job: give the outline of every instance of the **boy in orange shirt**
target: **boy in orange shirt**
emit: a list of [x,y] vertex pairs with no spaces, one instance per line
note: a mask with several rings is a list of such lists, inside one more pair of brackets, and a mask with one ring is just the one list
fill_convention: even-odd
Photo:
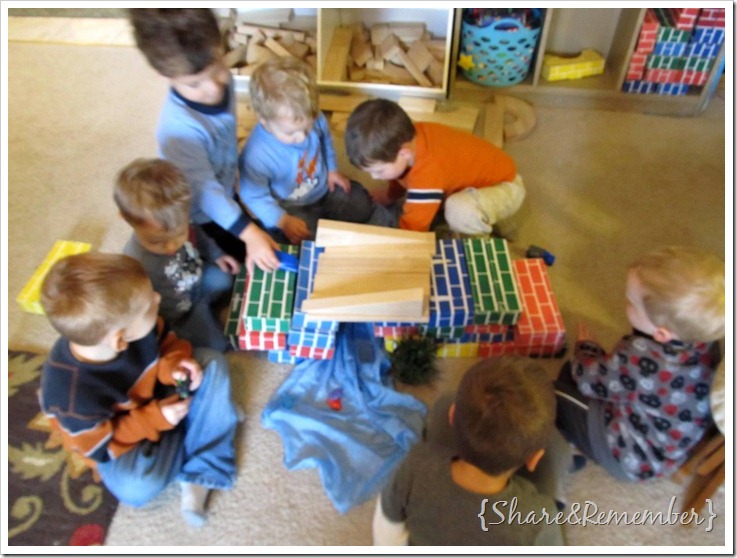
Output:
[[513,225],[508,220],[520,208],[525,196],[524,185],[513,160],[502,150],[478,137],[440,124],[430,123],[414,123],[397,103],[382,98],[364,102],[356,108],[349,118],[345,134],[346,152],[352,164],[370,174],[375,179],[389,180],[388,195],[378,201],[389,204],[405,196],[399,223],[399,228],[418,231],[427,231],[431,229],[439,209],[444,204],[444,217],[452,231],[467,234],[490,234],[495,227],[495,232],[503,235]]

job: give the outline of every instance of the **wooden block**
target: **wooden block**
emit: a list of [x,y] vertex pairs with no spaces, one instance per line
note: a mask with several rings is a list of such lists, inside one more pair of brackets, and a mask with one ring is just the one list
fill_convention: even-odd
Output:
[[329,118],[330,127],[334,134],[340,135],[344,135],[347,125],[347,121],[351,114],[347,112],[333,112]]
[[431,256],[435,254],[436,250],[434,239],[428,239],[428,241],[420,243],[416,242],[396,243],[380,243],[362,244],[354,246],[350,245],[329,245],[324,247],[324,253],[346,255],[350,255],[358,253],[363,254],[384,254],[390,252],[418,254],[424,252]]
[[354,66],[356,65],[351,65],[348,70],[348,76],[350,81],[359,82],[364,81],[366,77],[366,69],[362,67]]
[[231,68],[237,66],[245,61],[247,53],[248,48],[248,44],[243,44],[225,54],[223,58],[223,63],[227,68]]
[[311,296],[302,302],[301,311],[309,315],[314,315],[323,318],[327,315],[336,316],[343,316],[366,317],[366,321],[374,321],[386,317],[400,316],[419,320],[423,318],[425,300],[423,290],[419,288],[412,288],[360,294],[330,297],[317,297]]
[[367,70],[383,71],[384,66],[384,62],[383,58],[374,56],[372,59],[368,60],[365,66]]
[[447,48],[446,41],[443,39],[436,39],[432,40],[422,41],[423,46],[427,49],[436,60],[442,62],[445,60]]
[[444,81],[445,71],[443,62],[436,60],[432,60],[428,66],[426,71],[428,76],[434,85],[438,86],[442,86]]
[[241,66],[241,67],[237,69],[238,73],[238,75],[244,76],[248,76],[250,77],[258,65],[251,65]]
[[351,28],[345,27],[336,27],[332,38],[331,45],[325,58],[322,78],[326,81],[344,81],[347,75],[347,66],[352,36]]
[[425,23],[420,22],[391,22],[389,25],[389,31],[398,37],[402,41],[405,43],[410,43],[422,39],[426,29]]
[[352,255],[336,255],[326,252],[320,255],[318,262],[318,275],[325,273],[341,273],[359,270],[369,272],[373,270],[382,270],[385,274],[424,273],[429,275],[431,267],[431,256],[427,254],[420,254],[416,256],[409,256],[403,253],[399,258],[390,253],[369,255],[360,253]]
[[371,41],[372,45],[376,46],[380,45],[383,41],[391,32],[389,29],[389,24],[384,23],[373,24],[370,31],[371,35]]
[[409,57],[420,72],[424,72],[429,66],[433,59],[432,55],[422,42],[416,41],[410,47],[407,52],[407,56]]
[[309,46],[303,42],[299,42],[295,41],[290,44],[286,44],[279,40],[279,44],[286,50],[294,56],[300,59],[304,59],[309,52]]
[[273,52],[278,56],[283,57],[293,57],[293,55],[285,48],[274,39],[269,37],[264,41],[264,46]]
[[399,85],[416,85],[417,82],[410,72],[406,69],[395,65],[391,63],[385,63],[381,74],[391,83]]
[[317,56],[313,54],[311,54],[307,56],[306,55],[305,60],[315,72],[317,69]]
[[350,113],[360,104],[369,99],[367,95],[339,94],[326,93],[320,95],[319,100],[320,109],[324,111],[337,111]]
[[315,38],[310,36],[311,37],[306,37],[304,41],[308,46],[310,50],[310,53],[316,53],[317,47],[316,39]]
[[259,8],[238,13],[238,20],[245,21],[261,26],[274,26],[278,27],[281,22],[289,22],[294,13],[292,8]]
[[263,46],[257,44],[257,40],[251,40],[248,45],[246,60],[247,64],[252,65],[257,65],[266,60],[275,56],[276,56],[271,50]]
[[404,64],[404,66],[407,70],[417,82],[423,87],[432,87],[432,83],[420,70],[403,50],[400,48],[398,54]]
[[487,102],[484,106],[485,111],[484,128],[484,137],[486,140],[500,148],[503,148],[504,130],[504,111],[502,106],[495,102]]
[[436,105],[436,100],[416,97],[399,97],[398,104],[406,111],[432,113],[435,111]]
[[324,273],[318,272],[314,278],[312,296],[321,297],[339,296],[401,289],[406,288],[419,288],[423,289],[424,296],[430,296],[430,274],[411,274],[407,273],[387,275],[383,273],[373,272]]
[[534,109],[530,104],[520,99],[514,97],[503,95],[495,95],[495,102],[501,105],[504,110],[504,141],[510,141],[517,140],[526,137],[533,131],[536,124],[536,117]]
[[435,232],[420,232],[370,225],[356,224],[325,219],[319,219],[315,241],[316,247],[339,246],[349,246],[379,244],[416,244],[426,246],[433,245],[432,253],[435,253]]
[[275,38],[282,33],[281,29],[274,27],[262,26],[251,24],[240,24],[236,27],[237,32],[248,36],[265,37]]
[[364,67],[367,61],[373,58],[373,52],[370,45],[361,35],[357,35],[354,33],[351,44],[350,54],[355,64],[360,67]]
[[380,45],[381,57],[386,60],[391,58],[396,54],[398,54],[401,49],[399,42],[397,38],[394,34],[388,34],[385,38]]
[[433,113],[427,113],[408,111],[407,113],[413,121],[435,122],[443,124],[472,133],[473,133],[475,128],[478,117],[479,109],[471,106],[461,106],[449,111],[436,111]]

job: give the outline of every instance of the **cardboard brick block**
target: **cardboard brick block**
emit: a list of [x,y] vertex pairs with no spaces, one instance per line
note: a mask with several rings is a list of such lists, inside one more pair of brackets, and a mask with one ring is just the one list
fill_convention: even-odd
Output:
[[42,315],[45,314],[40,300],[43,281],[46,275],[53,265],[59,260],[67,256],[74,255],[90,251],[91,245],[87,243],[83,242],[61,240],[56,241],[39,266],[34,272],[19,294],[16,299],[24,311]]
[[516,323],[520,316],[521,310],[521,304],[512,268],[508,246],[506,240],[499,238],[474,238],[463,240],[466,259],[474,305],[474,313],[473,324],[485,324],[496,323],[509,325]]
[[292,317],[291,329],[295,330],[306,329],[312,331],[326,333],[332,333],[337,330],[339,323],[333,320],[320,320],[308,317],[301,309],[302,303],[311,294],[315,275],[317,271],[318,257],[325,249],[316,246],[314,241],[303,241],[300,249],[299,268],[297,276]]
[[242,266],[240,271],[236,276],[234,282],[233,290],[224,328],[224,333],[235,349],[239,344],[238,335],[239,324],[242,324],[241,315],[242,317],[242,304],[246,289],[247,275],[245,266]]
[[437,253],[432,260],[430,307],[430,319],[427,327],[463,326],[473,320],[474,303],[468,271],[465,249],[462,240],[439,240],[437,244]]
[[[243,308],[243,317],[245,329],[249,331],[276,332],[285,333],[289,331],[294,304],[296,274],[283,270],[277,270],[272,272],[264,271],[255,266],[253,275],[249,277]],[[290,254],[297,255],[299,251],[298,246],[282,245],[279,249]]]
[[725,36],[725,28],[700,26],[697,24],[693,32],[692,42],[697,43],[716,44],[720,45],[723,43]]

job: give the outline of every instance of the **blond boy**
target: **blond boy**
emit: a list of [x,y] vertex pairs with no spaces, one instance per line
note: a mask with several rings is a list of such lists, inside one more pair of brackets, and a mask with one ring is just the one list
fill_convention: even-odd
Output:
[[557,425],[566,438],[618,479],[636,481],[669,476],[680,466],[711,424],[709,401],[709,391],[719,359],[718,341],[724,336],[724,260],[718,256],[696,248],[671,246],[652,250],[635,260],[628,270],[626,282],[627,318],[633,329],[608,353],[594,340],[585,326],[580,327],[573,360],[564,367],[556,384],[558,403]]
[[303,240],[314,238],[319,218],[387,226],[391,223],[391,218],[384,208],[375,203],[362,185],[349,179],[338,170],[336,154],[326,118],[319,110],[317,85],[311,68],[302,61],[292,57],[271,59],[258,66],[252,75],[249,86],[252,105],[259,119],[240,155],[239,161],[241,196],[254,215],[276,239],[297,244]]

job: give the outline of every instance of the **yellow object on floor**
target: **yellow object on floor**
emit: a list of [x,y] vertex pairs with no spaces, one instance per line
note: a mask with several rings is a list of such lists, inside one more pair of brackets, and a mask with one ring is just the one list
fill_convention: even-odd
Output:
[[23,310],[33,313],[44,315],[44,311],[40,301],[41,287],[44,279],[47,273],[54,263],[66,256],[87,252],[91,249],[91,245],[83,242],[67,241],[61,240],[56,242],[42,263],[35,271],[31,278],[26,284],[16,299]]
[[542,76],[550,82],[551,81],[577,79],[589,76],[598,75],[604,73],[605,60],[598,52],[592,49],[584,49],[579,55],[574,57],[558,56],[551,54],[545,54],[543,58]]

